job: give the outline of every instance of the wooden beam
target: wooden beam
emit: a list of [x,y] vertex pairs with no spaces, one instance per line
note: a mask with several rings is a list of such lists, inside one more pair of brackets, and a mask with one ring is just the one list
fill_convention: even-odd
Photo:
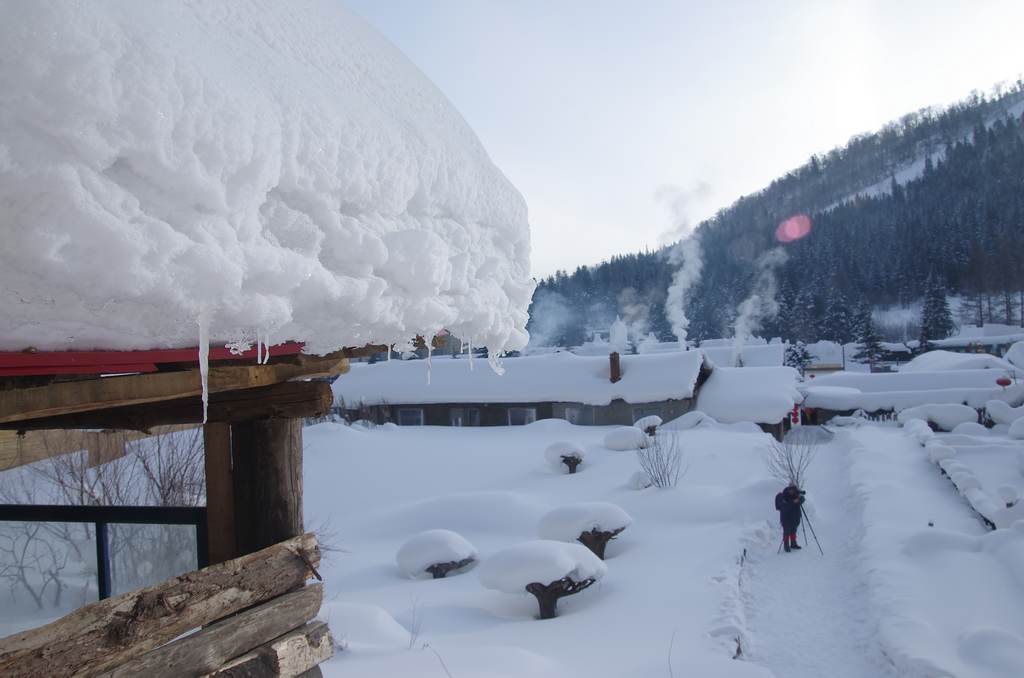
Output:
[[[264,417],[284,417],[297,418],[322,416],[328,413],[333,403],[333,394],[327,382],[301,382],[280,383],[270,386],[211,394],[207,410],[208,422],[232,422]],[[0,428],[25,430],[42,429],[81,429],[92,428],[142,430],[150,430],[157,426],[171,424],[202,423],[203,411],[201,397],[183,399],[86,412],[0,424]]]
[[235,534],[234,496],[232,481],[231,440],[230,426],[225,423],[209,423],[204,426],[204,446],[206,493],[208,548],[209,563],[213,565],[236,557],[237,553]]
[[87,605],[46,626],[17,633],[0,640],[0,675],[14,677],[62,675],[71,676],[92,675],[112,668],[172,640],[184,633],[303,586],[319,562],[320,552],[314,535],[307,534],[249,555],[179,576],[156,585]]
[[216,670],[230,660],[276,639],[305,624],[316,616],[323,598],[323,587],[318,583],[284,595],[211,625],[196,633],[177,640],[119,665],[114,669],[100,675],[104,678],[132,678],[145,675],[150,678],[173,678],[205,674]]
[[[185,371],[135,375],[54,383],[43,386],[0,391],[0,423],[10,423],[134,405],[202,396],[202,382],[198,368]],[[334,355],[319,359],[311,357],[292,363],[210,368],[207,383],[209,394],[263,387],[295,379],[303,379],[340,374],[348,370],[347,358]]]
[[266,644],[228,663],[205,678],[292,678],[305,675],[333,655],[333,642],[327,624],[321,621],[314,621]]
[[248,553],[303,532],[302,505],[302,428],[300,420],[271,418],[233,424],[231,434],[235,515],[245,518],[236,522],[236,541],[239,553]]
[[[105,463],[123,455],[126,444],[151,436],[160,435],[194,428],[194,424],[153,427],[150,431],[111,431],[49,430],[29,431],[19,434],[12,430],[0,430],[0,471],[66,454],[84,451],[88,451],[90,467]],[[80,428],[109,428],[104,426],[89,426]]]

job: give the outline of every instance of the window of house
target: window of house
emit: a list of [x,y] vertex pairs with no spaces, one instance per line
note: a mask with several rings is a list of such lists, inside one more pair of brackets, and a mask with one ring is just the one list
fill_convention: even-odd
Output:
[[473,408],[452,408],[450,411],[450,425],[454,427],[473,426],[480,426],[480,413],[479,409]]
[[640,419],[647,416],[662,416],[663,412],[662,406],[658,405],[646,405],[642,406],[633,407],[633,419],[634,423]]
[[508,409],[508,424],[511,426],[524,425],[532,423],[536,421],[536,409],[531,407],[513,407]]
[[397,412],[397,422],[399,426],[422,426],[424,423],[424,413],[422,408],[399,408]]
[[593,412],[582,406],[566,406],[564,413],[565,420],[574,425],[586,425],[593,424]]

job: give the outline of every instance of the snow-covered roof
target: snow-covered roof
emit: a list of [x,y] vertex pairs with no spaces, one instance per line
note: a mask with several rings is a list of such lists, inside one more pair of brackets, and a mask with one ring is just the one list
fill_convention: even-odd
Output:
[[942,350],[934,350],[918,356],[900,367],[900,372],[926,372],[948,370],[979,369],[996,369],[1009,373],[1014,371],[1014,367],[1008,362],[990,354],[960,353]]
[[1000,370],[982,369],[955,369],[942,371],[904,371],[893,373],[867,373],[839,372],[815,378],[802,384],[801,389],[805,394],[804,406],[840,411],[863,409],[869,412],[884,410],[900,410],[921,405],[936,403],[966,404],[981,409],[989,399],[1011,400],[1024,391],[1024,386],[1016,385],[1005,389],[996,384],[996,379],[1006,374]]
[[429,336],[443,327],[495,350],[523,346],[531,289],[527,208],[520,194],[492,163],[474,133],[435,86],[389,42],[334,0],[310,0],[298,11],[289,3],[223,0],[207,3],[152,2],[16,3],[6,6],[0,29],[0,266],[0,350],[123,349],[195,346],[201,320],[212,342],[224,343],[262,331],[274,341],[302,340],[310,352]]
[[573,402],[591,405],[606,405],[618,398],[634,404],[692,397],[704,356],[698,351],[678,351],[674,353],[647,355],[623,355],[620,359],[622,379],[614,384],[609,380],[609,356],[579,356],[567,352],[503,360],[504,374],[499,376],[480,360],[472,367],[467,358],[436,357],[429,361],[384,361],[373,364],[356,364],[333,385],[336,402],[352,406],[361,404],[501,403]]
[[1012,345],[1004,356],[1005,359],[1016,367],[1024,370],[1024,341],[1019,341]]
[[[743,346],[741,350],[742,363],[744,367],[765,367],[782,366],[784,362],[784,356],[785,346],[779,342],[770,344],[755,344]],[[701,349],[716,366],[733,366],[733,357],[734,349],[732,345],[724,346],[705,346],[706,342],[702,342]]]
[[774,424],[784,419],[794,406],[802,401],[802,396],[797,386],[799,376],[796,370],[790,367],[750,367],[736,368],[716,366],[699,391],[696,405],[698,409],[722,423],[748,422]]

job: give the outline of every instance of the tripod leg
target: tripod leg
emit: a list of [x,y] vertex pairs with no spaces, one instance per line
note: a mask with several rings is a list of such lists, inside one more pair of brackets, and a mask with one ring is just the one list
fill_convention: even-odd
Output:
[[802,514],[806,522],[810,529],[815,542],[822,556],[824,555],[823,550],[817,537],[813,527],[805,511],[801,505]]

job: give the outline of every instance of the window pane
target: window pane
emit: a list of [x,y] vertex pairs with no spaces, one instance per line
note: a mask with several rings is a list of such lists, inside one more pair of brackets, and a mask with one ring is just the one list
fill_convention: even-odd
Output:
[[418,408],[403,408],[398,410],[398,424],[401,426],[419,426],[423,425],[423,410]]
[[92,524],[71,523],[13,522],[0,521],[0,583],[3,602],[0,606],[0,637],[46,624],[98,598],[97,588],[95,531]]
[[198,568],[195,526],[186,525],[110,524],[108,528],[111,574],[111,595],[116,595],[161,582]]
[[508,412],[508,419],[509,425],[515,426],[520,425],[525,425],[536,421],[536,412],[535,408],[510,408]]

